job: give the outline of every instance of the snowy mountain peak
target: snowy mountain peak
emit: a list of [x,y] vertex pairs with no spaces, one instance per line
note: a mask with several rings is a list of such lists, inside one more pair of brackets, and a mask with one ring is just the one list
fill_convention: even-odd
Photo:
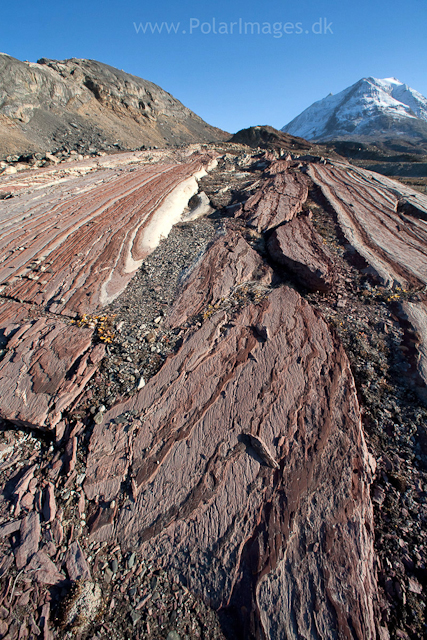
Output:
[[420,93],[393,77],[381,79],[367,76],[336,95],[329,94],[326,98],[316,102],[285,126],[282,130],[287,133],[305,138],[322,140],[342,138],[380,137],[402,135],[427,137],[427,99]]

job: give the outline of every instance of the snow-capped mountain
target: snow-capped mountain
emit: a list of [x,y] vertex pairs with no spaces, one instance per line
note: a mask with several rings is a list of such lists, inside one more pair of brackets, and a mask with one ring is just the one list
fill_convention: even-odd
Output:
[[378,79],[370,77],[361,80],[336,95],[331,94],[310,106],[292,121],[282,128],[284,132],[311,140],[386,138],[403,136],[427,139],[427,99],[420,93],[394,78]]

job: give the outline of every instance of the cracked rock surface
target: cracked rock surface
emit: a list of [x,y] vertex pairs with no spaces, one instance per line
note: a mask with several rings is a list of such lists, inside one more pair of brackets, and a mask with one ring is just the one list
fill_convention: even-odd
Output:
[[[9,248],[19,224],[28,230],[2,258],[3,287],[0,296],[0,412],[0,633],[7,638],[155,639],[376,638],[420,638],[425,632],[424,595],[426,584],[427,409],[421,404],[425,364],[424,200],[406,186],[340,162],[249,148],[236,143],[174,151],[140,152],[77,162],[68,170],[58,166],[1,178],[0,188],[11,195],[0,201],[0,215],[6,223],[0,239]],[[170,214],[167,236],[146,253],[142,231]],[[174,201],[177,209],[161,208],[171,193],[190,180],[191,188]],[[45,220],[60,210],[63,229],[48,227]],[[79,263],[68,261],[70,237],[79,247]],[[40,260],[44,245],[57,258]],[[96,236],[85,211],[100,223]],[[202,201],[204,216],[191,215]],[[51,282],[44,292],[39,280]]]

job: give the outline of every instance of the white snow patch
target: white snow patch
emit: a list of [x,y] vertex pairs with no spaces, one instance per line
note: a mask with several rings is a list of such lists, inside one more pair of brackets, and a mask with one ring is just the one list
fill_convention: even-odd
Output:
[[353,133],[361,133],[369,127],[369,123],[380,115],[388,116],[396,120],[405,119],[417,120],[417,118],[427,121],[427,99],[421,94],[395,78],[379,79],[371,77],[363,79],[335,95],[329,94],[326,98],[314,103],[288,124],[281,129],[285,132],[310,139],[322,137],[331,133],[328,129],[332,118],[334,122],[334,135]]

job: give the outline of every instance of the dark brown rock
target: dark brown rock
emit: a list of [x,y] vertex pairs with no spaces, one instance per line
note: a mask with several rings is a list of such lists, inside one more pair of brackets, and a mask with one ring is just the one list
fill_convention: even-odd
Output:
[[113,536],[114,532],[114,523],[118,508],[117,505],[113,507],[98,505],[93,511],[88,520],[88,527],[91,540],[94,540],[98,542],[102,542],[110,540]]
[[246,129],[242,129],[232,136],[231,141],[236,143],[245,144],[253,148],[278,149],[289,149],[301,151],[309,151],[311,147],[310,143],[302,138],[293,136],[276,129],[270,126],[254,126]]
[[56,513],[56,503],[54,489],[54,485],[49,482],[46,488],[43,509],[43,515],[45,520],[50,523],[55,519]]
[[15,559],[18,570],[23,568],[26,566],[38,549],[40,538],[40,519],[38,513],[33,512],[28,515],[22,520],[20,530],[20,542],[15,552]]
[[91,579],[90,571],[85,555],[78,542],[76,541],[70,546],[66,555],[65,562],[67,570],[70,580],[75,581],[80,579],[87,580]]
[[64,460],[65,473],[70,474],[74,471],[75,466],[77,458],[77,451],[78,439],[76,435],[68,440],[65,451]]
[[273,260],[286,267],[304,287],[312,291],[327,291],[332,288],[335,280],[335,274],[333,257],[314,228],[307,216],[300,216],[274,230],[268,241],[268,250]]
[[49,585],[57,585],[65,582],[65,575],[58,570],[56,566],[44,551],[37,551],[32,558],[26,570],[31,573],[38,582]]

